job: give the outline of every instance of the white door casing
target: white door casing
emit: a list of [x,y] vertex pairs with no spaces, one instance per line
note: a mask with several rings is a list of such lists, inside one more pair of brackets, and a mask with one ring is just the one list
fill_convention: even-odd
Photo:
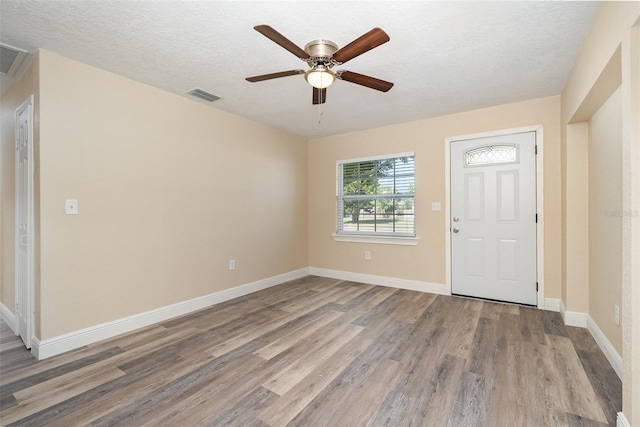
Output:
[[452,293],[462,295],[533,305],[538,303],[537,287],[536,200],[536,132],[526,132],[509,135],[500,135],[452,142],[450,146],[450,184],[451,279]]
[[15,117],[16,156],[15,231],[16,240],[15,273],[15,300],[16,334],[20,335],[27,348],[31,348],[31,343],[33,335],[33,276],[34,264],[33,211],[34,207],[33,186],[33,95],[16,110]]

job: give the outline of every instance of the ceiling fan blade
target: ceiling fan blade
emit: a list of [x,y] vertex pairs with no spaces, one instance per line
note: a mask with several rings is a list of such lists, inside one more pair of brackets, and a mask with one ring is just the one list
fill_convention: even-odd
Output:
[[250,77],[247,77],[246,80],[250,82],[257,82],[272,79],[289,76],[301,74],[305,74],[305,70],[292,70],[286,71],[267,74]]
[[326,92],[327,92],[326,88],[320,89],[313,87],[313,105],[322,104],[326,102]]
[[384,92],[388,91],[393,87],[394,83],[389,82],[379,79],[361,74],[353,72],[347,71],[339,71],[336,75],[336,77],[342,80],[361,85]]
[[271,27],[267,25],[256,25],[254,29],[293,54],[297,57],[303,59],[307,59],[311,56],[306,52],[277,31]]
[[390,37],[380,28],[373,28],[373,29],[340,49],[333,54],[333,59],[338,62],[344,63],[376,47],[389,41]]

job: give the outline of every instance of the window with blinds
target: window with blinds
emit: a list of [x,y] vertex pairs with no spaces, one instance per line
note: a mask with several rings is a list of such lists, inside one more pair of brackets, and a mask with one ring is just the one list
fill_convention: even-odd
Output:
[[411,153],[382,158],[375,158],[341,161],[337,163],[337,234],[345,234],[415,236],[415,155]]

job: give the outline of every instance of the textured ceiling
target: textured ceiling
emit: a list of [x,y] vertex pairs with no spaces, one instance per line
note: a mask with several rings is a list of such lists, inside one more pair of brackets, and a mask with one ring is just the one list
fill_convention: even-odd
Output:
[[[598,2],[520,1],[433,2],[427,1],[294,1],[154,1],[128,0],[52,1],[1,0],[0,5],[0,41],[33,52],[42,48],[168,91],[183,95],[197,86],[223,98],[210,106],[312,138],[330,135],[558,94],[562,89],[598,6]],[[341,47],[374,27],[383,28],[391,38],[389,42],[339,67],[396,83],[390,92],[384,93],[339,80],[328,89],[327,103],[322,106],[311,105],[311,88],[301,75],[254,83],[246,82],[244,77],[291,69],[306,68],[306,64],[253,29],[257,24],[268,24],[301,47],[313,39],[330,39]]]

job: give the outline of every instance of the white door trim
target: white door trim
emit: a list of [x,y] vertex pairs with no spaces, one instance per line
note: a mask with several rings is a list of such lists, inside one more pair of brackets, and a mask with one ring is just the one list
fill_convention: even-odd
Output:
[[[22,308],[21,312],[26,313],[26,340],[25,345],[30,349],[34,336],[34,327],[35,323],[34,314],[34,225],[34,175],[33,148],[34,96],[32,95],[15,110],[15,140],[16,144],[15,159],[15,218],[14,222],[15,238],[15,298],[16,308],[19,302]],[[21,297],[20,281],[18,277],[19,261],[19,235],[18,231],[19,223],[18,209],[21,202],[19,195],[20,178],[19,173],[19,153],[17,148],[19,133],[19,116],[24,110],[28,110],[28,133],[30,137],[29,146],[27,153],[27,162],[28,166],[27,181],[27,226],[28,230],[27,239],[27,276],[25,281],[27,289],[27,301],[20,301]],[[16,328],[14,332],[18,335],[22,335],[18,321],[16,321]]]
[[446,293],[451,296],[452,288],[452,273],[450,219],[451,181],[450,152],[452,143],[457,141],[535,131],[537,151],[536,162],[536,206],[538,217],[538,221],[536,229],[537,247],[537,265],[536,269],[538,281],[537,308],[545,309],[544,288],[544,198],[543,129],[542,125],[529,126],[467,135],[454,136],[445,138],[445,225],[444,229],[446,248]]

